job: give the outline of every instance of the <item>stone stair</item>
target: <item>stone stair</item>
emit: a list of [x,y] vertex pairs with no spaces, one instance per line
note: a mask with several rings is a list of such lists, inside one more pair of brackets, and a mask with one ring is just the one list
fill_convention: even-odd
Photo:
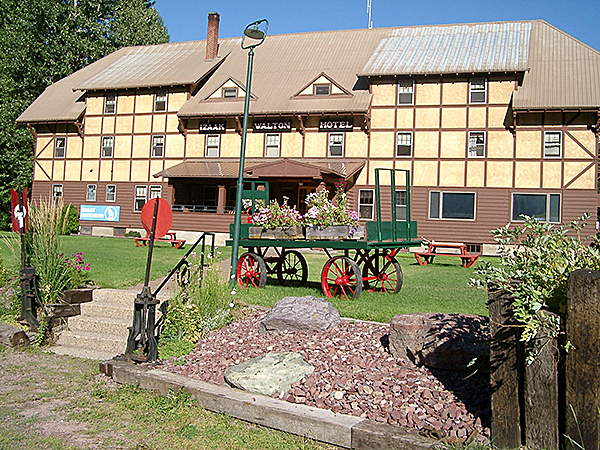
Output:
[[[60,332],[57,342],[50,349],[53,353],[99,360],[107,360],[125,352],[128,334],[128,327],[132,326],[135,296],[141,291],[136,290],[98,289],[93,291],[93,302],[81,303],[81,315],[69,318],[67,330]],[[169,297],[159,296],[159,300],[163,301]],[[157,319],[161,315],[157,309]]]

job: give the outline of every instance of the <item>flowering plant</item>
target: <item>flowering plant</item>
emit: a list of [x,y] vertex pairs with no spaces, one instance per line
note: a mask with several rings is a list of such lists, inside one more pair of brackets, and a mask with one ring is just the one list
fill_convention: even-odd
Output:
[[305,200],[308,210],[304,218],[304,223],[308,226],[326,226],[345,225],[356,226],[358,223],[358,215],[356,211],[346,209],[346,199],[345,184],[342,180],[335,183],[336,191],[335,202],[329,201],[329,190],[324,190],[308,194]]
[[79,288],[86,285],[89,280],[87,274],[90,270],[90,264],[84,261],[82,252],[73,253],[70,258],[64,258],[63,262],[67,269],[70,278],[69,287],[72,288]]
[[302,215],[295,209],[287,204],[288,197],[283,196],[283,205],[279,205],[276,200],[272,200],[269,205],[258,208],[257,212],[252,215],[252,222],[254,225],[261,226],[266,229],[272,229],[280,227],[302,226],[303,222]]

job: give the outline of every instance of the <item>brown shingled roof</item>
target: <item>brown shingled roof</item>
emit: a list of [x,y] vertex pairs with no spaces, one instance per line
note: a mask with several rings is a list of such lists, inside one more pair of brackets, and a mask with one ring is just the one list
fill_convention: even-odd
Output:
[[[266,40],[255,51],[250,110],[250,115],[311,114],[365,114],[369,109],[371,97],[366,79],[371,76],[402,76],[419,74],[525,72],[523,85],[514,93],[513,104],[514,109],[600,108],[600,53],[543,21],[518,21],[513,22],[330,31],[267,36]],[[247,51],[240,49],[240,38],[219,40],[219,58],[205,62],[205,41],[124,48],[52,85],[19,117],[18,122],[76,121],[84,111],[83,90],[97,90],[160,86],[190,85],[205,77],[206,81],[179,110],[179,117],[242,115],[244,102],[206,100],[229,79],[246,80]],[[296,96],[300,89],[313,81],[323,73],[350,94],[337,96]]]
[[[285,158],[263,159],[247,158],[244,167],[245,176],[249,178],[282,177],[290,177],[295,178],[302,177],[319,179],[324,175],[332,175],[347,179],[359,172],[365,165],[365,159],[343,159],[337,160],[305,158]],[[154,177],[175,178],[238,178],[239,167],[238,160],[206,159],[200,160],[188,160],[154,174]]]

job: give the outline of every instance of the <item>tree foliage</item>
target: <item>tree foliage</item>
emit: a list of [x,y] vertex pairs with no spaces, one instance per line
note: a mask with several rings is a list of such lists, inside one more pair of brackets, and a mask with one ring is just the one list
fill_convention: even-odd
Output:
[[169,36],[162,19],[149,0],[33,0],[25,2],[21,0],[0,0],[0,227],[6,227],[10,221],[9,209],[10,203],[9,188],[25,187],[31,183],[33,163],[33,139],[29,130],[16,124],[15,120],[47,86],[122,47],[169,42]]

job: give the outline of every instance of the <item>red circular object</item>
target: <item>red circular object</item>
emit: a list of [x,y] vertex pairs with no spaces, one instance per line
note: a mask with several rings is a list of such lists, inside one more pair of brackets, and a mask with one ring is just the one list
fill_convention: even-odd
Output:
[[150,235],[156,201],[158,201],[158,207],[155,232],[155,239],[163,238],[169,230],[172,224],[172,213],[170,204],[165,200],[161,198],[154,198],[145,203],[142,209],[141,218],[142,224],[148,235]]

